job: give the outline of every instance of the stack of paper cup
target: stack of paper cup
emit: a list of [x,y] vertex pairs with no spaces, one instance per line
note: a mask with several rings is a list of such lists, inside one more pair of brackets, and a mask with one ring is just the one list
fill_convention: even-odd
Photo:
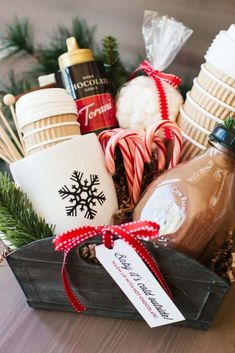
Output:
[[22,96],[16,103],[16,112],[18,123],[22,133],[25,144],[26,154],[29,155],[74,137],[80,134],[80,127],[77,121],[77,114],[76,105],[71,96],[63,89],[59,88],[51,89],[44,89],[28,93]]
[[221,31],[215,38],[208,50],[205,56],[206,62],[201,66],[201,70],[197,78],[194,79],[192,89],[188,94],[184,105],[181,109],[177,121],[185,140],[182,156],[182,161],[190,159],[207,149],[208,141],[208,136],[217,123],[222,123],[228,116],[235,117],[235,29],[235,25],[231,25],[228,31]]

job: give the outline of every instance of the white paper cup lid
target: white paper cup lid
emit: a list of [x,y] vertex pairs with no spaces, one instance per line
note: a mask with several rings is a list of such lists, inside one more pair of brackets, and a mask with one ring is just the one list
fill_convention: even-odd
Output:
[[32,122],[46,118],[52,116],[66,114],[77,114],[77,110],[76,105],[73,99],[64,89],[58,88],[51,88],[47,89],[43,89],[31,92],[26,94],[19,98],[16,104],[16,113],[19,125],[21,128],[26,125]]
[[207,61],[214,66],[223,73],[232,78],[235,79],[235,67],[234,63],[235,57],[235,24],[232,24],[227,31],[220,31],[213,41],[207,52],[205,56],[206,61]]

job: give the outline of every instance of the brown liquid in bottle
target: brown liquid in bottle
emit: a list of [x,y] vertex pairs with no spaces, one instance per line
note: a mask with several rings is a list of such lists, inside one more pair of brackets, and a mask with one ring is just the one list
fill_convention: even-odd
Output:
[[148,188],[143,197],[137,206],[134,213],[134,219],[151,220],[160,224],[160,235],[156,242],[159,246],[166,246],[173,247],[195,258],[200,258],[205,262],[210,258],[215,250],[219,249],[225,240],[231,237],[235,227],[235,154],[219,144],[213,142],[212,146],[202,155],[180,165],[159,177]]

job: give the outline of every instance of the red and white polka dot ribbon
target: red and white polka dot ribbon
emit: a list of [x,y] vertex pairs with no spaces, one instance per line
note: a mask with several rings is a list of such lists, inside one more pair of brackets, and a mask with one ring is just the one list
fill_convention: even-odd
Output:
[[[160,108],[161,118],[164,120],[169,120],[169,114],[168,103],[165,91],[163,84],[164,81],[173,87],[176,88],[180,85],[181,81],[181,79],[175,75],[171,74],[167,74],[159,71],[158,70],[154,70],[147,60],[144,60],[136,70],[131,74],[130,79],[134,78],[135,74],[139,71],[141,70],[145,72],[149,77],[153,79],[156,89],[158,96]],[[165,137],[169,140],[173,140],[173,136],[170,129],[168,128],[164,128]]]
[[69,253],[73,248],[94,237],[101,236],[104,244],[107,248],[113,248],[114,237],[120,238],[126,242],[135,250],[152,272],[167,294],[172,297],[170,290],[162,275],[154,258],[151,254],[140,241],[139,238],[156,239],[159,233],[159,225],[150,221],[138,221],[120,225],[110,226],[112,225],[95,227],[93,226],[85,226],[62,234],[55,237],[53,241],[56,251],[64,251],[64,258],[62,266],[62,278],[66,295],[75,311],[80,312],[86,309],[78,299],[75,294],[71,286],[67,272],[66,264],[66,260]]

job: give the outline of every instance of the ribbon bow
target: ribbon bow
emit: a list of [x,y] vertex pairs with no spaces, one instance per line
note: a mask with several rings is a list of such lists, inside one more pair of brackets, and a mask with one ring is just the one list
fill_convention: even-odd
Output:
[[68,232],[55,237],[53,241],[56,251],[64,251],[64,258],[61,271],[65,292],[68,299],[76,311],[80,312],[86,309],[80,302],[73,291],[67,274],[66,265],[66,260],[67,256],[72,249],[85,241],[94,237],[101,236],[104,244],[107,248],[113,248],[113,236],[117,237],[127,242],[135,250],[150,269],[165,291],[170,297],[172,297],[171,293],[158,267],[154,258],[138,239],[138,238],[153,239],[157,237],[159,232],[159,225],[153,222],[147,221],[138,221],[120,225],[110,226],[85,226]]
[[[154,70],[147,60],[144,60],[136,70],[131,74],[130,79],[132,79],[138,71],[143,70],[149,77],[153,79],[155,85],[159,100],[161,118],[164,120],[169,120],[169,112],[168,103],[165,91],[163,84],[164,81],[173,87],[176,88],[180,85],[181,81],[182,80],[178,77],[172,74],[167,74],[157,70]],[[165,128],[164,130],[166,139],[170,140],[174,140],[174,138],[169,128]]]

